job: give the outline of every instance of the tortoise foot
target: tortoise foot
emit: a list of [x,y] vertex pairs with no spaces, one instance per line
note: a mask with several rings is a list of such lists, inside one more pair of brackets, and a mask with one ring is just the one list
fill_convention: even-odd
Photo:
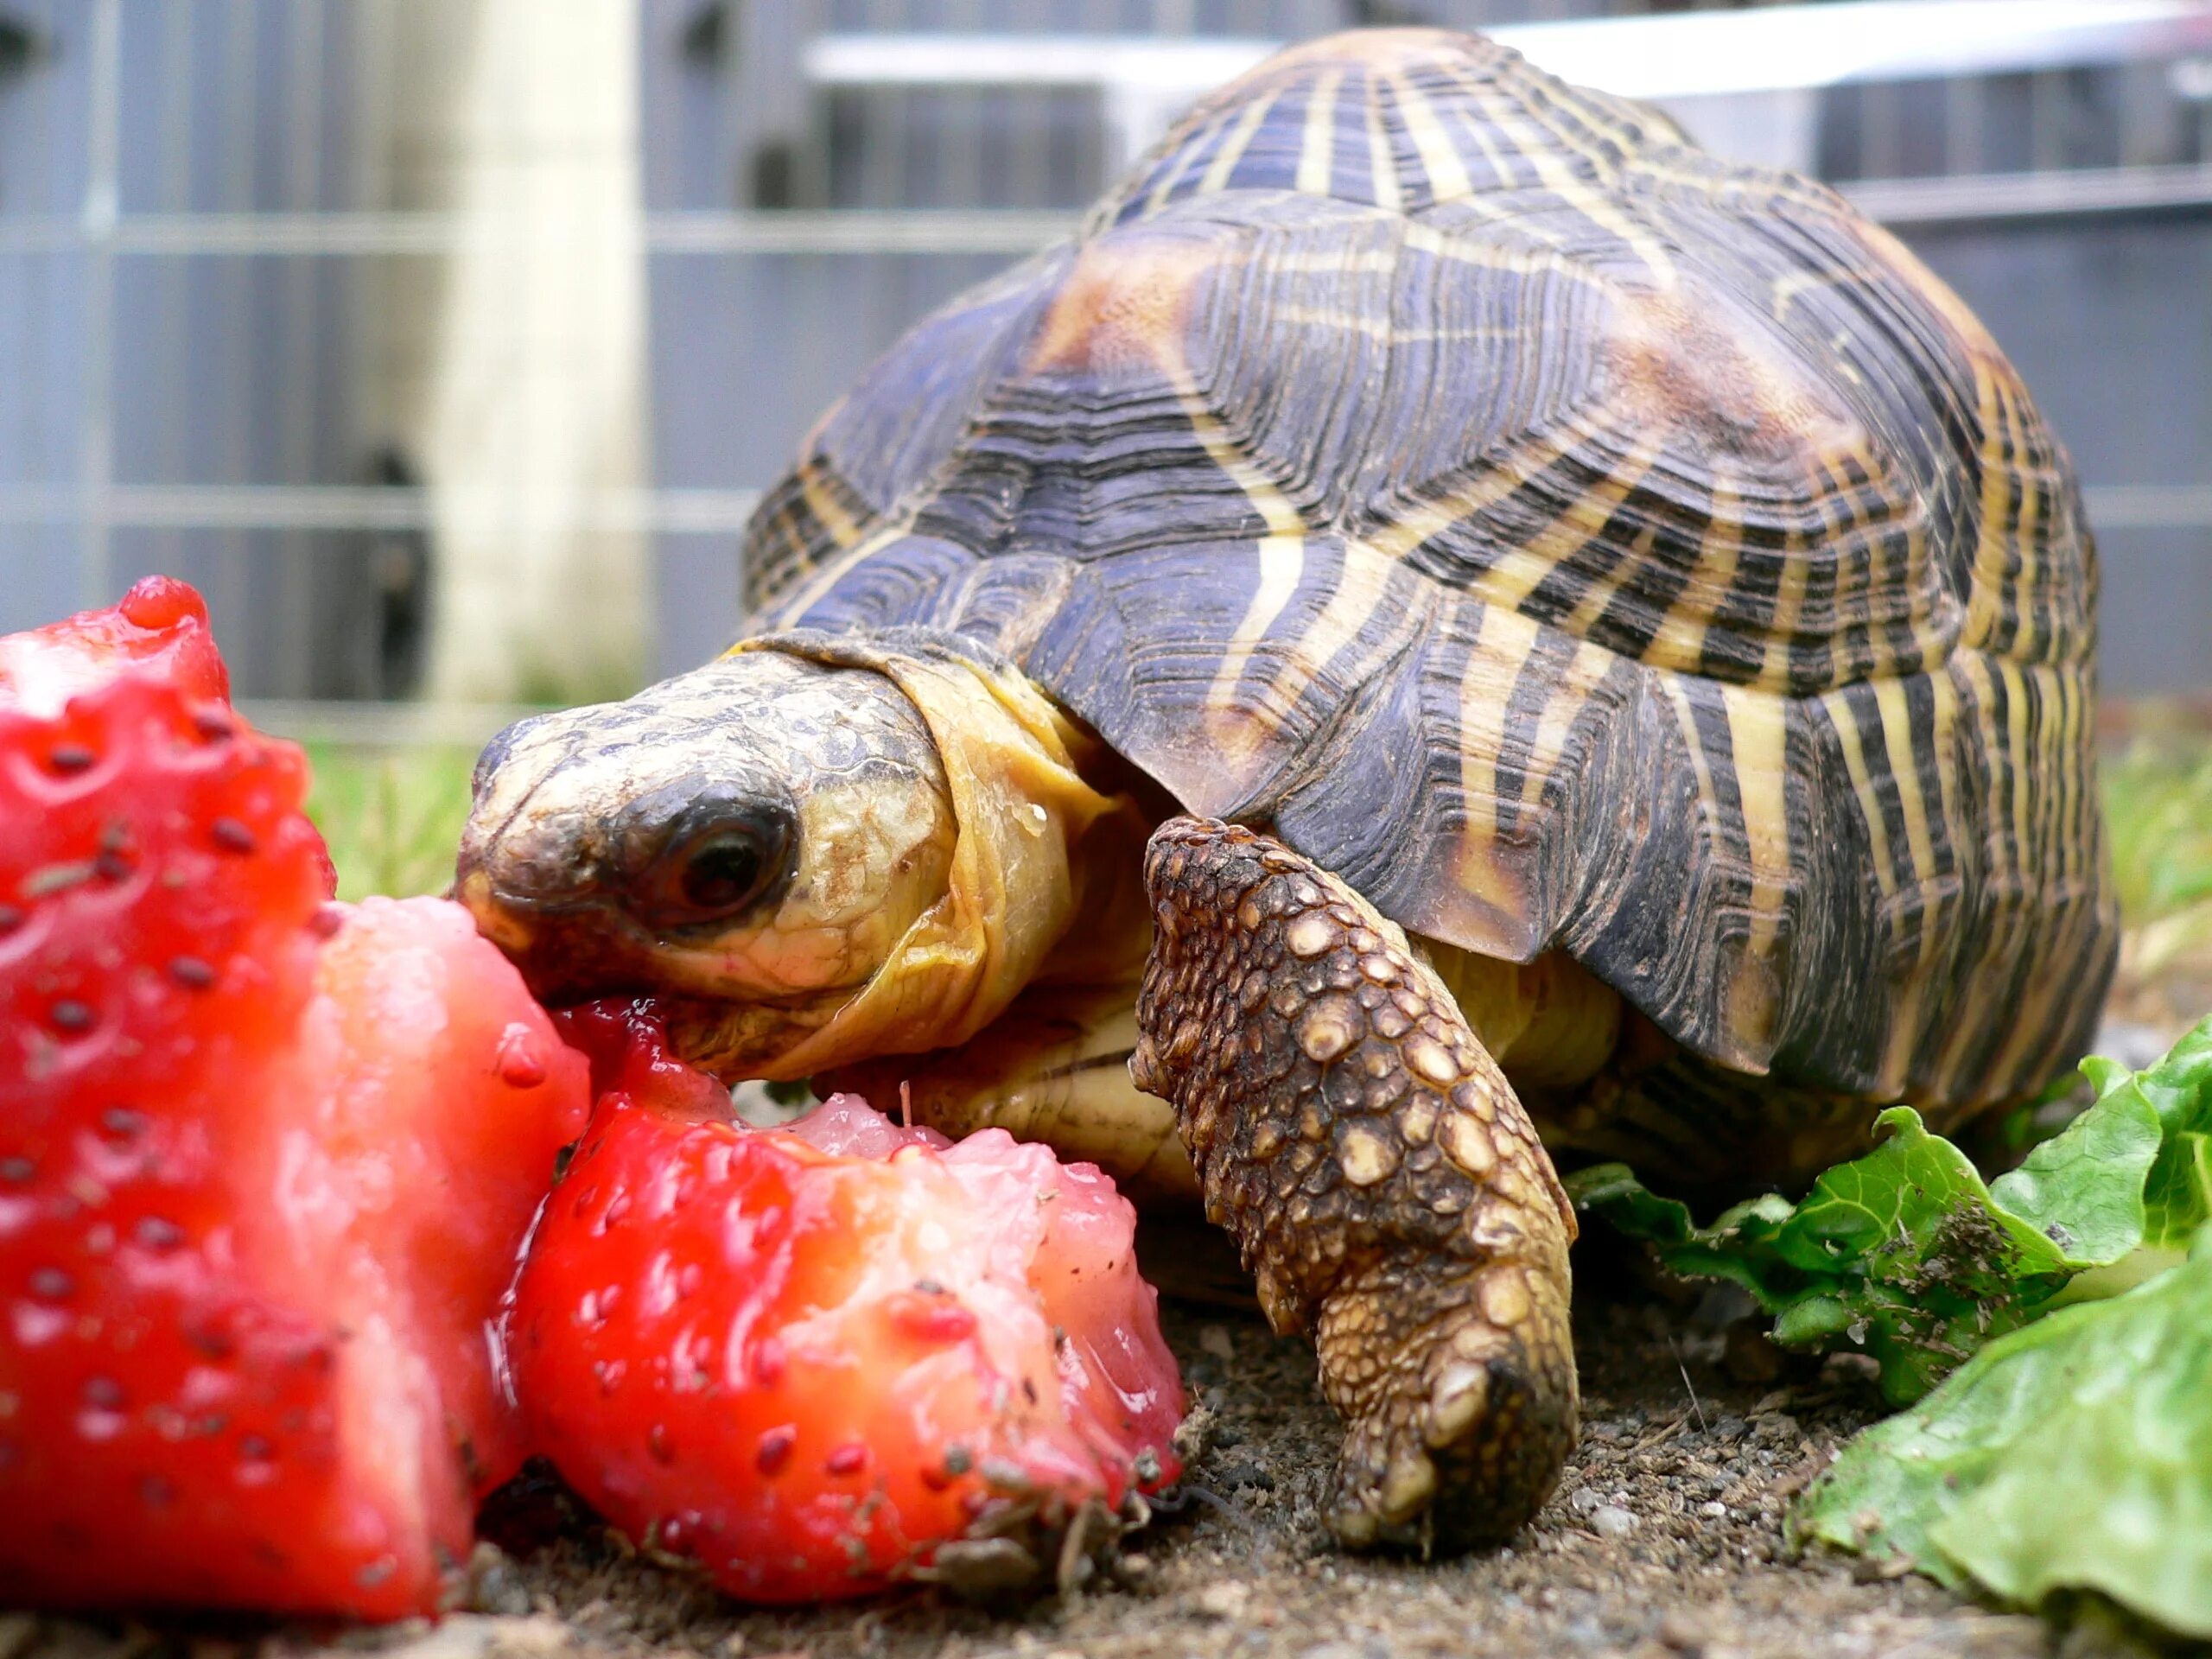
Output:
[[1340,881],[1270,839],[1221,823],[1176,818],[1153,836],[1145,872],[1157,930],[1140,1001],[1135,1080],[1173,1103],[1213,1219],[1231,1231],[1276,1330],[1314,1332],[1325,1393],[1349,1422],[1330,1520],[1346,1545],[1460,1549],[1509,1535],[1547,1497],[1575,1439],[1576,1386],[1568,1323],[1571,1211],[1525,1112],[1440,982],[1397,930]]
[[1433,1261],[1392,1259],[1341,1284],[1324,1301],[1313,1325],[1325,1390],[1349,1422],[1327,1517],[1333,1532],[1350,1548],[1400,1546],[1448,1554],[1503,1540],[1529,1518],[1548,1496],[1574,1441],[1576,1388],[1563,1287],[1511,1263],[1453,1276]]

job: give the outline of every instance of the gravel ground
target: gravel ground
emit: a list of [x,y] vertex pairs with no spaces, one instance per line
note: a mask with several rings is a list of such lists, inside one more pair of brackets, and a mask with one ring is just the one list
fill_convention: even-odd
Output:
[[2067,1629],[1982,1610],[1919,1578],[1838,1560],[1791,1561],[1780,1534],[1788,1500],[1877,1409],[1867,1379],[1844,1362],[1788,1363],[1743,1326],[1720,1327],[1716,1297],[1694,1305],[1632,1282],[1595,1239],[1578,1250],[1578,1338],[1586,1431],[1558,1494],[1511,1548],[1441,1564],[1348,1557],[1332,1549],[1316,1514],[1337,1433],[1303,1341],[1274,1339],[1254,1314],[1169,1303],[1167,1330],[1211,1424],[1179,1505],[1135,1536],[1084,1593],[1006,1609],[977,1609],[930,1592],[802,1611],[747,1611],[691,1580],[634,1559],[586,1517],[559,1527],[544,1497],[512,1505],[501,1528],[511,1552],[480,1551],[473,1611],[438,1626],[344,1633],[230,1624],[105,1624],[0,1616],[0,1659],[287,1659],[334,1649],[404,1659],[582,1659],[677,1650],[721,1659],[849,1656],[1249,1656],[1250,1659],[1390,1659],[1402,1655],[1851,1656],[2074,1656],[2149,1650],[2094,1616]]

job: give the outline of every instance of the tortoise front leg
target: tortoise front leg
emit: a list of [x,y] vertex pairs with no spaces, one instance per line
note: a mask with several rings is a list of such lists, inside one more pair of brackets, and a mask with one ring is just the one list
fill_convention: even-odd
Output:
[[1173,1101],[1212,1217],[1233,1233],[1276,1331],[1313,1331],[1325,1395],[1348,1421],[1329,1520],[1345,1544],[1414,1543],[1453,1550],[1504,1537],[1528,1519],[1551,1490],[1576,1435],[1577,1392],[1568,1319],[1571,1209],[1523,1109],[1432,970],[1413,955],[1402,933],[1343,883],[1273,841],[1237,827],[1185,818],[1162,825],[1147,849],[1146,872],[1157,931],[1139,1002],[1140,1039],[1131,1069],[1140,1086]]

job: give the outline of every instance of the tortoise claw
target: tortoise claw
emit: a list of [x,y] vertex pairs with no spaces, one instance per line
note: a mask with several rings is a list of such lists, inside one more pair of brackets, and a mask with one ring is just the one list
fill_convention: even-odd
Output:
[[1396,1544],[1454,1551],[1506,1536],[1548,1495],[1575,1438],[1576,1384],[1567,1315],[1573,1214],[1527,1116],[1444,988],[1397,930],[1340,881],[1272,840],[1218,822],[1173,819],[1153,836],[1145,871],[1157,930],[1139,1004],[1140,1041],[1131,1068],[1139,1086],[1170,1100],[1204,1186],[1209,1216],[1233,1233],[1275,1329],[1313,1331],[1325,1393],[1349,1423],[1329,1519],[1339,1539],[1354,1548]]
[[1349,1420],[1328,1517],[1333,1532],[1353,1548],[1394,1545],[1450,1553],[1503,1540],[1529,1518],[1548,1494],[1574,1439],[1575,1380],[1571,1350],[1565,1344],[1566,1300],[1522,1268],[1504,1264],[1459,1276],[1440,1273],[1433,1261],[1397,1258],[1338,1286],[1322,1305],[1314,1329],[1330,1396]]

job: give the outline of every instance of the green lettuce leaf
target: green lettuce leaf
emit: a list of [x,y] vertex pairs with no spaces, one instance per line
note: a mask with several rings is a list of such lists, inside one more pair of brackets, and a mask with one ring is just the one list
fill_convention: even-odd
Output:
[[2124,1099],[2152,1110],[2161,1128],[2161,1147],[2145,1187],[2145,1244],[2154,1248],[2183,1249],[2212,1216],[2212,1018],[2208,1018],[2183,1038],[2159,1064],[2137,1073],[2113,1061],[2093,1056],[2081,1066],[2097,1092],[2097,1105]]
[[1791,1535],[1878,1556],[1898,1556],[1949,1584],[1970,1583],[2010,1603],[2033,1607],[2055,1591],[2092,1589],[2181,1633],[2212,1638],[2212,1228],[2202,1230],[2186,1263],[2117,1298],[2067,1307],[1987,1344],[1923,1403],[1861,1433],[1801,1502],[1790,1521]]
[[[1898,1406],[1917,1400],[1985,1343],[2042,1313],[2079,1273],[2115,1264],[2150,1236],[2145,1195],[2168,1162],[2172,1130],[2159,1102],[2173,1097],[2172,1121],[2212,1125],[2212,1020],[2190,1038],[2203,1038],[2196,1059],[2162,1084],[2164,1068],[2100,1081],[2100,1098],[2062,1133],[2036,1148],[2018,1169],[1987,1185],[1957,1147],[1928,1131],[1910,1108],[1891,1108],[1876,1121],[1881,1141],[1870,1154],[1827,1171],[1799,1203],[1769,1195],[1735,1206],[1700,1228],[1685,1205],[1651,1192],[1618,1163],[1577,1172],[1567,1183],[1578,1207],[1649,1246],[1672,1272],[1737,1282],[1775,1319],[1774,1339],[1789,1348],[1864,1351],[1878,1362],[1885,1397]],[[2190,1154],[2178,1158],[2159,1225],[2206,1198],[2203,1135]]]

